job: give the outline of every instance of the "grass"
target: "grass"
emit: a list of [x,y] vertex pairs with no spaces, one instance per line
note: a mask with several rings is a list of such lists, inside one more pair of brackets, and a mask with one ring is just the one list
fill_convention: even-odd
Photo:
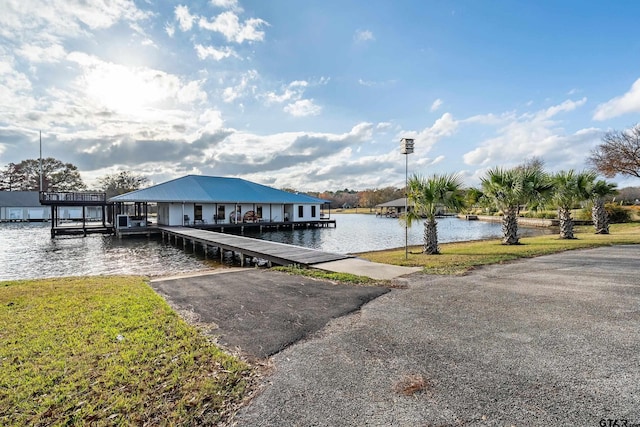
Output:
[[242,397],[251,380],[252,372],[246,364],[220,350],[195,328],[186,324],[141,277],[93,277],[0,282],[0,425],[212,425],[225,420]]
[[361,253],[357,256],[376,262],[408,266],[420,266],[424,268],[424,272],[432,274],[463,274],[477,266],[506,262],[518,259],[555,253],[569,250],[589,248],[619,244],[640,244],[640,223],[615,224],[611,226],[609,235],[594,235],[592,226],[575,227],[577,239],[571,240],[559,239],[558,235],[548,235],[520,238],[521,245],[502,245],[500,240],[491,240],[440,244],[441,255],[426,255],[421,253],[421,246],[410,247],[409,259],[405,259],[405,248],[389,250]]
[[347,273],[330,272],[317,269],[310,269],[295,267],[285,267],[280,266],[276,267],[272,267],[271,270],[279,271],[291,274],[300,275],[333,282],[345,284],[365,286],[387,286],[390,281],[372,279],[368,277],[355,275]]

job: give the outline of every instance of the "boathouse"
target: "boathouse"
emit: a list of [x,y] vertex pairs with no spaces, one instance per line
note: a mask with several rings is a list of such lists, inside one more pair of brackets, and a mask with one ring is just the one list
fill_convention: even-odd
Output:
[[39,198],[39,193],[36,191],[0,191],[0,222],[7,222],[32,221],[47,221],[50,219],[49,210],[47,207],[41,205]]
[[[192,175],[188,175],[170,181],[110,198],[109,201],[116,204],[117,228],[131,227],[132,221],[135,227],[149,225],[148,204],[154,204],[157,211],[157,226],[194,226],[201,227],[245,224],[304,223],[320,222],[324,219],[320,209],[327,201],[303,194],[291,193],[238,178]],[[133,215],[128,213],[133,205]]]

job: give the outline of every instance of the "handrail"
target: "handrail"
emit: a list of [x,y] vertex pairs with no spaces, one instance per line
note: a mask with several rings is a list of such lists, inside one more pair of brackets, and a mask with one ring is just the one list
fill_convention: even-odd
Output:
[[105,192],[40,192],[40,202],[102,202],[106,203],[107,198]]

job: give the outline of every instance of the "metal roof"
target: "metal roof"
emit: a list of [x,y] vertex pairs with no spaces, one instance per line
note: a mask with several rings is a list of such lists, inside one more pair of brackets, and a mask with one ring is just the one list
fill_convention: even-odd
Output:
[[39,199],[39,193],[36,191],[0,191],[0,206],[5,207],[30,207],[41,206]]
[[231,203],[285,203],[318,204],[328,203],[328,201],[302,194],[291,193],[238,178],[188,175],[170,181],[110,198],[109,201],[116,202],[166,202]]
[[[377,204],[376,207],[405,207],[405,198],[399,198],[401,199],[396,199],[385,203]],[[407,206],[413,206],[413,202],[409,201]]]

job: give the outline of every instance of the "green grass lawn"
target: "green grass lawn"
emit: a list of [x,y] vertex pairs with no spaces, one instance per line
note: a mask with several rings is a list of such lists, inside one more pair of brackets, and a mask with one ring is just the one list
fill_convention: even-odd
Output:
[[252,372],[248,365],[221,351],[196,329],[185,323],[141,277],[91,277],[24,281],[0,282],[0,425],[212,425],[224,420],[239,402],[251,381]]
[[476,266],[505,262],[521,258],[537,256],[569,250],[587,248],[617,244],[640,244],[640,223],[612,224],[609,235],[597,235],[593,233],[593,227],[589,226],[575,227],[577,239],[569,240],[559,239],[558,235],[548,235],[520,238],[521,245],[502,245],[500,240],[491,240],[440,244],[441,255],[426,255],[421,253],[422,246],[410,246],[408,259],[405,259],[405,248],[363,253],[357,255],[362,258],[377,262],[408,266],[419,266],[424,267],[424,272],[432,274],[462,274]]

